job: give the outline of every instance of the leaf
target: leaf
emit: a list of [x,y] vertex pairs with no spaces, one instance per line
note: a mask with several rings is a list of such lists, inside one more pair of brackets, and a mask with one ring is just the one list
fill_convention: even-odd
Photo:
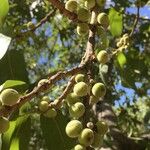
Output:
[[69,121],[69,119],[65,116],[64,116],[60,113],[58,111],[58,114],[56,118],[54,119],[47,118],[41,115],[41,127],[43,134],[43,138],[45,138],[46,143],[48,150],[69,150],[75,145],[75,141],[74,140],[69,138],[66,134],[65,132],[65,128],[67,124]]
[[127,61],[126,56],[125,57],[124,53],[120,52],[117,56],[117,60],[121,68],[123,69],[123,68]]
[[5,150],[9,149],[10,144],[11,140],[11,138],[15,129],[16,123],[16,121],[11,121],[10,123],[10,127],[8,131],[7,132],[3,134],[2,139],[2,146],[1,150]]
[[11,38],[6,36],[2,34],[0,34],[0,46],[1,44],[0,51],[0,60],[5,54],[6,53],[11,41]]
[[6,80],[10,79],[8,80],[19,80],[23,81],[27,83],[29,82],[28,76],[28,72],[26,70],[26,66],[24,58],[23,51],[11,50],[9,51],[7,51],[6,55],[1,59],[0,64],[0,84],[3,84]]
[[2,142],[2,150],[7,150],[5,149],[14,150],[27,150],[28,148],[30,137],[31,122],[31,118],[30,117],[26,115],[27,116],[20,117],[15,121],[11,122],[14,124],[12,125],[11,126],[11,127],[6,134],[3,135]]
[[18,90],[22,90],[22,91],[26,89],[27,89],[27,84],[25,82],[17,80],[8,80],[4,83],[3,83],[2,87],[3,85],[3,89],[10,88],[16,89],[18,92]]
[[113,36],[120,36],[121,35],[123,26],[122,19],[123,18],[121,13],[117,12],[114,8],[111,8],[109,12],[109,16],[110,26],[110,30]]
[[7,14],[9,10],[9,5],[8,0],[0,0],[0,29],[2,25]]

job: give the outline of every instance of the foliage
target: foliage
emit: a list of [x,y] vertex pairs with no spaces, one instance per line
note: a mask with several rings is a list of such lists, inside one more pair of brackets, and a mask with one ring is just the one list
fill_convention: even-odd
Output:
[[[0,116],[3,116],[3,110],[8,113],[4,114],[10,121],[10,127],[8,131],[1,136],[2,143],[1,150],[22,150],[27,149],[31,150],[35,149],[54,150],[70,150],[76,144],[76,140],[67,137],[65,133],[65,128],[70,119],[67,102],[64,100],[69,93],[75,83],[70,77],[80,72],[86,75],[92,74],[92,79],[96,82],[103,82],[107,89],[106,95],[96,104],[97,108],[95,113],[99,115],[101,103],[108,103],[113,109],[116,115],[117,120],[116,125],[123,135],[130,139],[134,139],[135,143],[142,144],[145,149],[149,146],[147,141],[143,137],[150,134],[150,113],[149,109],[150,105],[150,50],[150,20],[142,17],[137,14],[128,14],[126,9],[132,7],[144,7],[148,1],[138,4],[129,0],[125,1],[113,0],[114,6],[104,6],[96,11],[102,10],[108,15],[110,25],[108,29],[104,28],[101,34],[96,32],[95,39],[94,56],[101,50],[106,50],[109,55],[109,62],[105,64],[98,64],[96,58],[86,65],[83,71],[81,60],[83,60],[84,53],[87,48],[88,35],[78,36],[76,29],[78,25],[75,19],[69,20],[67,15],[64,15],[63,10],[59,11],[53,3],[55,0],[47,0],[38,2],[26,0],[10,0],[8,5],[8,0],[0,0],[0,32],[5,35],[11,37],[12,41],[5,55],[0,61],[0,91],[8,88],[12,88],[16,90],[24,97],[33,91],[28,99],[20,99],[23,101],[19,104],[14,106],[14,110],[0,105]],[[62,98],[61,107],[55,109],[59,109],[56,118],[45,118],[38,108],[39,103],[44,96],[48,96],[49,102],[55,102],[57,99]],[[109,147],[113,149],[116,145],[115,140],[110,140],[110,137],[114,138],[111,134],[111,125],[107,119],[110,130],[104,137],[103,147]],[[94,114],[87,115],[87,111],[85,111],[86,116],[82,121],[87,122],[89,116],[95,124],[98,119]],[[124,45],[118,46],[117,44],[127,32],[129,38]],[[39,87],[38,83],[42,78],[51,80],[40,84],[41,88],[36,91],[35,89]],[[87,110],[92,106],[86,104],[87,96],[80,100],[87,105]],[[69,83],[69,90],[64,95],[63,91]],[[92,81],[88,78],[85,82],[90,82],[89,86],[93,85]],[[33,28],[29,28],[28,24],[29,22],[33,24]],[[95,24],[92,30],[96,30],[97,26]],[[75,70],[69,71],[73,68],[79,66]],[[43,20],[47,13],[50,15]],[[89,66],[91,72],[87,72]],[[63,4],[67,1],[61,1]],[[84,122],[84,127],[87,125]],[[59,76],[52,76],[55,74]],[[143,2],[139,0],[138,2]],[[61,72],[61,74],[56,74]]]

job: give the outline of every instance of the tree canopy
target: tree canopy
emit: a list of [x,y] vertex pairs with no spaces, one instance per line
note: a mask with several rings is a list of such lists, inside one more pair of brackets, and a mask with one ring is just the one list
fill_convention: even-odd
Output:
[[[101,150],[149,150],[150,144],[150,50],[150,18],[141,16],[141,8],[148,11],[150,2],[147,0],[128,0],[124,1],[116,0],[107,1],[103,0],[8,0],[0,0],[0,86],[0,126],[1,140],[0,144],[1,150],[79,150],[85,149],[90,150],[94,149]],[[66,129],[74,118],[75,119],[77,128],[75,132]],[[82,139],[82,135],[86,129],[89,133],[86,141]],[[127,10],[133,7],[136,13],[129,13]],[[75,133],[81,128],[80,133]],[[82,123],[82,127],[78,124]],[[98,124],[100,122],[100,130]]]

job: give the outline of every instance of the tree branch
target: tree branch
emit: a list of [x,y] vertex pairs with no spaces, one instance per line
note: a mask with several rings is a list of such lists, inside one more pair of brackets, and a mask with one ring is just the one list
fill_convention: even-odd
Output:
[[[24,96],[20,97],[18,103],[12,106],[3,106],[2,110],[1,108],[0,111],[0,116],[7,116],[12,112],[16,110],[18,108],[19,108],[25,103],[38,95],[39,95],[39,93],[43,92],[49,89],[51,85],[52,85],[59,80],[65,77],[70,76],[76,74],[86,67],[83,65],[78,66],[80,67],[76,67],[68,71],[60,71],[54,75],[49,78],[48,81],[43,84],[39,85],[41,86],[36,86],[32,91]],[[71,87],[69,85],[69,87],[67,89]],[[61,96],[62,98],[64,97],[62,96]]]

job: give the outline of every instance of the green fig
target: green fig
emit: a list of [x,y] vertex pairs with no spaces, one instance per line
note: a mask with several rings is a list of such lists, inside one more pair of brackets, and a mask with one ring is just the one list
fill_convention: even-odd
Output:
[[0,95],[3,106],[4,105],[12,106],[12,105],[16,104],[19,99],[19,95],[20,96],[18,92],[16,90],[12,89],[5,89],[5,91],[4,89]]
[[109,19],[107,14],[105,13],[101,13],[99,14],[98,14],[97,18],[97,22],[102,25],[105,29],[107,29],[109,25]]
[[94,137],[94,133],[91,129],[87,128],[85,128],[85,130],[84,128],[78,138],[79,143],[85,146],[89,146],[93,143]]
[[69,108],[69,112],[71,117],[75,118],[79,118],[82,117],[85,111],[85,106],[80,102],[78,102],[76,103]]
[[79,82],[76,84],[75,85],[73,89],[74,93],[78,96],[86,96],[88,93],[88,85],[84,82]]
[[77,120],[73,120],[69,122],[66,127],[66,131],[65,129],[67,135],[71,138],[75,138],[78,137],[81,132],[83,127],[81,122]]
[[106,89],[104,84],[102,83],[96,83],[92,88],[92,93],[95,97],[99,98],[104,96],[106,93]]
[[76,13],[77,11],[77,5],[78,7],[77,2],[76,0],[68,0],[65,5],[65,9],[70,10],[68,11]]
[[79,23],[81,24],[78,24],[77,28],[77,32],[80,36],[85,35],[89,32],[89,28],[88,24],[84,23]]
[[104,50],[102,50],[98,53],[97,58],[97,59],[100,63],[104,64],[108,62],[109,60],[109,54]]
[[0,134],[6,132],[9,128],[10,124],[8,119],[4,117],[0,117]]

